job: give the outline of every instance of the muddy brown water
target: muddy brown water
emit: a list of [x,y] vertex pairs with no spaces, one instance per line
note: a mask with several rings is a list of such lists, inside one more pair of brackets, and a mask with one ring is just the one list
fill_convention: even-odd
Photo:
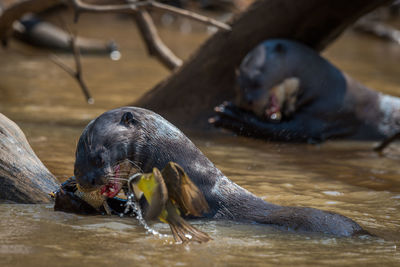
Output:
[[[196,145],[232,180],[268,201],[283,205],[309,206],[341,213],[355,220],[378,237],[337,238],[330,236],[283,232],[266,226],[207,220],[193,221],[195,225],[212,236],[214,240],[206,244],[175,245],[171,237],[159,239],[145,233],[144,229],[133,219],[101,216],[81,216],[53,211],[52,205],[24,205],[0,204],[0,261],[2,266],[87,265],[166,265],[193,266],[232,265],[236,266],[253,265],[385,265],[400,266],[400,146],[396,143],[379,156],[371,150],[375,142],[334,141],[319,145],[270,143],[227,135],[188,133]],[[75,147],[81,132],[88,121],[109,109],[125,105],[136,99],[145,91],[167,76],[169,72],[147,55],[134,26],[124,19],[107,16],[98,17],[84,16],[81,22],[85,27],[79,31],[83,35],[97,37],[107,36],[119,43],[123,54],[121,61],[112,61],[104,57],[85,56],[83,60],[85,78],[97,103],[87,106],[75,81],[49,61],[46,53],[15,42],[11,43],[10,50],[0,50],[0,111],[18,123],[25,133],[34,150],[47,167],[62,181],[72,175]],[[348,32],[323,53],[335,64],[365,84],[383,92],[400,96],[400,46]],[[186,33],[191,25],[181,21],[171,28],[161,30],[163,38],[178,55],[186,58],[207,37],[202,26],[195,26],[190,33]],[[168,225],[156,224],[155,229],[169,234]],[[62,58],[72,64],[71,56],[61,54]]]

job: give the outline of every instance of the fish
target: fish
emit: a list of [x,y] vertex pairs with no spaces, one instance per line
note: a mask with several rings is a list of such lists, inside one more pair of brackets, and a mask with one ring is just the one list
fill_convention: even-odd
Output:
[[280,121],[284,117],[288,117],[295,112],[296,108],[296,103],[299,89],[300,85],[300,81],[297,77],[292,77],[286,79],[269,90],[269,95],[267,107],[265,111],[265,116],[269,119],[275,121]]
[[137,189],[142,192],[149,205],[144,218],[147,221],[152,221],[158,219],[162,222],[169,224],[171,231],[176,242],[181,243],[185,243],[192,241],[203,243],[212,240],[210,236],[191,225],[183,219],[182,214],[186,216],[190,215],[195,216],[199,216],[204,212],[208,212],[209,208],[204,196],[180,166],[175,163],[171,162],[161,171],[154,167],[152,173],[143,174],[130,181],[129,189],[137,193]]

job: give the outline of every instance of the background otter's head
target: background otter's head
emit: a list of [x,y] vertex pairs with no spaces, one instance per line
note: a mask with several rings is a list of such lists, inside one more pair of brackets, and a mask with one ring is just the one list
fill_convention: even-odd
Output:
[[265,108],[268,100],[268,92],[270,88],[281,82],[284,78],[289,77],[290,70],[288,68],[287,56],[288,50],[287,46],[284,42],[276,41],[267,41],[259,45],[249,52],[243,60],[239,68],[237,75],[237,105],[243,108],[254,111],[258,111]]
[[306,98],[313,99],[317,98],[324,92],[324,88],[330,84],[334,84],[336,80],[343,81],[342,75],[328,62],[320,56],[317,52],[302,44],[294,41],[282,39],[271,39],[262,43],[249,52],[243,60],[237,74],[237,82],[236,105],[244,109],[251,111],[262,118],[270,104],[271,90],[282,84],[287,80],[296,77],[298,81],[299,86],[297,95],[302,95]]

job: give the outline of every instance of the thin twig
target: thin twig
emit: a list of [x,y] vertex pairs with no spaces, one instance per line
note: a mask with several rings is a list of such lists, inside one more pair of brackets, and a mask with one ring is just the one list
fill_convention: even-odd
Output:
[[220,29],[229,31],[232,29],[229,25],[211,18],[202,15],[186,10],[174,7],[151,0],[149,1],[145,1],[131,2],[130,4],[112,5],[101,5],[89,4],[84,2],[80,0],[70,0],[75,12],[75,21],[77,21],[81,13],[89,12],[92,13],[127,13],[136,14],[139,9],[144,9],[148,8],[153,9],[157,9],[184,17],[201,22],[205,24],[214,26]]
[[214,26],[220,29],[228,31],[231,31],[231,27],[227,24],[211,18],[209,17],[204,16],[194,12],[179,8],[175,7],[165,4],[154,1],[149,1],[148,3],[149,7],[154,8],[152,9],[157,9],[184,17],[213,26]]
[[61,60],[57,55],[53,54],[51,54],[49,58],[53,62],[58,66],[65,71],[74,78],[75,78],[80,86],[82,91],[85,96],[86,99],[89,104],[93,104],[94,103],[94,99],[92,98],[88,88],[86,84],[83,79],[82,72],[82,68],[80,58],[80,54],[79,49],[76,43],[76,36],[70,33],[70,42],[72,51],[74,56],[75,66],[75,70],[70,67]]
[[76,72],[75,77],[77,80],[85,96],[87,101],[90,105],[94,103],[94,99],[92,98],[88,88],[86,84],[83,79],[82,70],[81,59],[80,61],[81,56],[80,51],[77,45],[76,38],[76,36],[71,34],[71,38],[70,40],[74,56],[75,63],[76,67]]
[[158,32],[150,15],[146,10],[139,10],[135,17],[136,23],[140,31],[144,41],[146,44],[149,54],[154,56],[158,58],[162,64],[163,64],[168,68],[174,70],[182,65],[182,60],[175,55],[165,44],[161,39],[158,34]]
[[58,56],[54,54],[50,54],[49,59],[50,57],[50,60],[73,77],[75,77],[75,71],[63,62]]

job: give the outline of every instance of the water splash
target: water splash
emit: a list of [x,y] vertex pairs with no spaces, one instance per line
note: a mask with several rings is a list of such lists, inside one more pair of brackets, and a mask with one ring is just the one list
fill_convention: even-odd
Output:
[[131,214],[135,214],[135,217],[144,228],[145,228],[146,232],[158,237],[159,238],[164,238],[168,237],[168,235],[162,234],[157,231],[149,226],[144,219],[143,216],[139,203],[137,201],[135,196],[133,192],[130,192],[127,196],[127,201],[125,205],[125,207],[124,214],[128,214],[131,209],[134,212]]

